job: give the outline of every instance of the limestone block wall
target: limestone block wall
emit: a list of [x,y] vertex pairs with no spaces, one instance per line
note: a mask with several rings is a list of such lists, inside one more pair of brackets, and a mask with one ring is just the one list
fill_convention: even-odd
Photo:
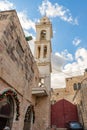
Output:
[[50,115],[50,110],[51,112],[50,107],[50,98],[47,96],[48,97],[44,96],[46,97],[41,96],[43,97],[37,97],[35,105],[35,116],[37,120],[36,119],[34,126],[35,124],[34,130],[40,130],[42,128],[44,130],[46,130],[49,126],[50,128],[50,118],[51,120]]
[[74,101],[77,105],[78,109],[78,113],[80,122],[84,125],[85,130],[87,129],[87,80],[86,76],[83,76],[86,78],[83,78],[82,82],[81,80],[81,86],[80,90],[78,90],[76,95]]
[[[35,98],[34,98],[32,103],[32,88],[33,87],[38,84],[38,77],[39,75],[37,66],[28,44],[25,39],[25,37],[21,26],[19,20],[15,11],[14,10],[12,11],[8,11],[0,12],[0,91],[1,93],[10,88],[11,89],[15,91],[19,100],[20,104],[19,109],[20,107],[20,116],[18,121],[17,122],[14,118],[12,130],[22,130],[24,125],[24,120],[27,108],[34,102]],[[16,111],[15,112],[16,114]]]
[[[1,48],[0,55],[0,76],[9,83],[9,84],[17,89],[17,91],[23,95],[25,92],[26,98],[30,99],[29,98],[29,93],[31,93],[31,88],[33,87],[32,85],[32,81],[33,81],[35,77],[34,76],[34,68],[36,65],[36,64],[33,57],[30,49],[27,42],[26,41],[24,35],[20,26],[19,20],[18,19],[16,13],[14,13],[14,11],[10,12],[11,13],[4,12],[0,14],[6,15],[8,16],[7,19],[4,19],[0,21],[0,30],[3,26],[3,22],[4,24],[6,23],[4,31],[2,28],[2,35],[0,35],[0,50]],[[37,69],[36,67],[35,69]],[[38,75],[37,76],[38,78]]]
[[58,101],[62,99],[65,99],[73,103],[73,95],[74,97],[73,93],[71,93],[67,90],[65,89],[67,88],[59,88],[57,89],[53,89],[53,92],[51,94],[51,103],[53,104]]
[[73,87],[74,83],[79,83],[85,78],[86,74],[85,72],[84,75],[77,76],[64,79],[66,80],[66,87],[64,88],[53,89],[52,93],[51,94],[51,102],[52,100],[57,101],[63,99],[63,98],[73,103],[74,103],[73,99],[76,92]]
[[78,83],[81,82],[83,75],[79,76],[76,76],[68,78],[66,78],[66,90],[73,94],[75,93],[74,89],[73,88],[74,83]]

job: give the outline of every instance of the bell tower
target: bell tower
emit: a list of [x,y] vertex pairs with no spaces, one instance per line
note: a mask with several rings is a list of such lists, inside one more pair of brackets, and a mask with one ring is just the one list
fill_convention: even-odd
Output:
[[51,54],[52,50],[51,46],[52,30],[52,25],[49,19],[45,16],[41,19],[40,18],[40,22],[37,24],[36,25],[36,34],[35,49],[35,54],[34,52],[35,57],[38,67],[40,74],[40,76],[43,78],[44,82],[43,80],[45,87],[46,85],[46,90],[47,88],[49,92],[50,88],[50,75],[52,70],[51,67]]
[[[40,19],[40,22],[36,24],[36,37],[35,46],[34,55],[39,71],[40,79],[38,80],[40,80],[39,84],[37,88],[38,88],[38,91],[34,93],[36,94],[38,92],[37,98],[36,113],[36,117],[38,121],[36,121],[37,126],[41,126],[38,128],[34,128],[37,130],[41,129],[46,130],[50,125],[50,118],[51,120],[50,113],[51,111],[50,106],[50,99],[51,83],[51,74],[52,70],[51,65],[51,54],[52,50],[51,46],[52,30],[52,25],[48,17],[44,16],[44,17]],[[42,95],[39,94],[42,92]],[[39,114],[39,118],[38,119],[38,114]]]

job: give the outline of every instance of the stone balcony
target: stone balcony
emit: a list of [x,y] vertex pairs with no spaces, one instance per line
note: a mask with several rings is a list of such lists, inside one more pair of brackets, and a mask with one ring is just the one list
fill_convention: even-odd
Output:
[[47,96],[48,94],[48,89],[47,91],[46,87],[35,87],[33,88],[32,89],[32,95],[39,96]]

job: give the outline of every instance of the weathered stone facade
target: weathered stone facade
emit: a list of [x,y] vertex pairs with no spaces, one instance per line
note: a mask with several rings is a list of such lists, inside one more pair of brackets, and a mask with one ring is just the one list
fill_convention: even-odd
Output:
[[77,89],[74,95],[74,96],[73,100],[75,104],[77,104],[79,118],[80,122],[84,125],[84,129],[86,130],[87,128],[87,69],[82,77],[81,81],[80,82],[80,87],[78,88],[77,86]]
[[[38,58],[37,59],[35,54],[36,62],[32,54],[28,44],[26,40],[21,26],[15,10],[11,10],[13,11],[8,11],[0,12],[0,128],[2,125],[2,130],[5,126],[9,126],[11,130],[41,130],[41,129],[45,130],[49,128],[50,126],[50,93],[51,89],[50,86],[51,74],[50,76],[51,70],[51,43],[52,31],[52,27],[51,23],[47,17],[43,17],[38,25],[36,25],[36,30],[38,27],[39,33],[37,30],[37,36],[35,44],[37,46],[38,44],[42,48]],[[42,40],[41,38],[38,42],[38,36],[42,35]],[[44,34],[46,39],[43,39],[43,34]],[[35,52],[37,50],[38,52],[38,48],[35,48]]]
[[65,88],[60,88],[56,89],[53,89],[51,93],[51,103],[53,104],[62,99],[65,99],[71,102],[73,102],[73,93],[71,93]]
[[[12,11],[8,11],[0,12],[0,124],[2,123],[1,120],[4,122],[4,119],[2,119],[4,116],[5,120],[6,120],[4,124],[4,125],[8,125],[11,129],[12,130],[20,130],[31,129],[33,128],[34,118],[35,114],[34,116],[35,111],[34,109],[35,97],[32,97],[32,87],[34,87],[38,85],[39,78],[39,74],[37,66],[35,61],[28,44],[25,39],[25,37],[21,26],[19,20],[15,11],[14,10]],[[4,115],[2,111],[3,109],[5,114],[5,111],[3,108],[5,102],[8,107],[9,108],[13,104],[12,110],[11,110],[13,114],[6,116]],[[32,115],[31,116],[28,114],[32,113]],[[11,115],[11,119],[9,118]],[[9,105],[8,103],[9,100]]]
[[73,103],[75,103],[73,101],[74,95],[76,91],[74,89],[74,85],[73,87],[74,83],[78,84],[77,83],[81,82],[81,80],[82,80],[84,76],[83,75],[79,75],[81,76],[77,76],[64,79],[67,81],[65,81],[66,83],[66,87],[64,88],[53,89],[51,96],[51,101],[54,100],[55,102],[59,100],[64,98],[65,99]]

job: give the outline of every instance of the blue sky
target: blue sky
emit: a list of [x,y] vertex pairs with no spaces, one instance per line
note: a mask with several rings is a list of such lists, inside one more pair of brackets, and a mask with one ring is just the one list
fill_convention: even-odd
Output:
[[[52,66],[53,70],[52,75],[52,87],[54,88],[61,87],[65,87],[65,78],[81,74],[83,74],[85,68],[87,68],[87,0],[33,0],[35,1],[29,0],[0,0],[0,11],[14,9],[16,9],[19,19],[25,33],[25,35],[32,35],[34,38],[35,39],[36,34],[35,27],[35,23],[39,21],[40,18],[46,14],[50,19],[52,23],[53,30],[52,47]],[[32,40],[30,44],[32,50],[33,52],[34,46],[34,40]]]

